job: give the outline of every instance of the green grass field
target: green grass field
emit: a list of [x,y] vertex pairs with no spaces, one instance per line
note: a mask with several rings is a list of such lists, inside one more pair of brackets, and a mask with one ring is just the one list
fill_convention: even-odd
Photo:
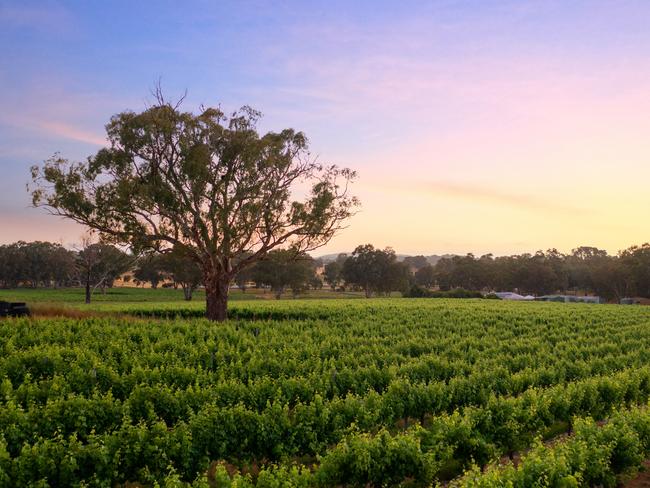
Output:
[[[47,289],[32,289],[26,288],[6,290],[0,288],[0,300],[15,302],[26,302],[35,316],[44,317],[54,317],[59,316],[78,317],[102,314],[129,314],[141,316],[163,316],[169,318],[176,316],[198,318],[202,316],[205,310],[205,295],[203,290],[196,290],[191,301],[184,300],[182,290],[126,287],[109,289],[103,294],[98,291],[93,294],[91,304],[85,304],[83,288]],[[280,301],[268,290],[251,289],[244,292],[232,289],[229,300],[234,314],[241,310],[241,314],[251,315],[247,310],[274,310],[283,303],[290,304],[294,302],[300,303],[333,299],[356,299],[363,298],[363,292],[333,292],[329,290],[312,290],[295,298],[288,292]],[[248,305],[243,308],[238,305]],[[260,301],[258,305],[252,304]]]
[[[650,308],[603,305],[504,302],[491,300],[406,299],[356,299],[264,300],[251,293],[233,295],[231,320],[221,325],[201,318],[203,304],[200,295],[188,305],[175,290],[114,289],[85,307],[81,290],[0,290],[0,299],[25,301],[43,311],[55,304],[71,310],[89,310],[88,316],[6,319],[0,323],[0,486],[125,486],[229,486],[233,487],[428,486],[448,482],[460,486],[616,486],[650,455],[650,414],[646,406],[650,397]],[[526,453],[516,467],[506,465],[507,458],[517,452]]]
[[[205,295],[202,289],[196,290],[191,301],[184,301],[181,289],[165,288],[152,289],[148,288],[124,287],[107,289],[105,293],[94,291],[90,305],[84,303],[85,293],[83,288],[73,288],[51,289],[40,288],[0,289],[0,301],[6,301],[25,302],[29,305],[35,306],[56,305],[94,311],[116,311],[125,310],[134,305],[140,306],[150,304],[156,307],[176,307],[197,309],[205,306]],[[333,292],[328,289],[321,290],[311,290],[294,298],[289,291],[281,298],[288,301],[312,299],[347,298],[363,298],[363,292]],[[261,300],[275,300],[274,295],[268,290],[250,289],[244,292],[238,289],[232,289],[229,298],[230,302]]]

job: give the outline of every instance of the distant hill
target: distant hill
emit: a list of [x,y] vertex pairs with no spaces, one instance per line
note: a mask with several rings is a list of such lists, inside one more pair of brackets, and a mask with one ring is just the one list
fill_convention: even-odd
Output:
[[454,256],[453,254],[445,254],[443,255],[432,255],[426,256],[426,257],[430,264],[435,265],[440,259],[445,258],[450,258]]
[[[325,264],[334,261],[338,257],[339,253],[333,253],[314,257],[321,260]],[[451,254],[445,254],[443,255],[433,255],[425,256],[431,265],[435,265],[442,257],[448,258],[454,256]],[[413,255],[401,254],[397,254],[398,261],[401,261],[408,257]],[[352,253],[347,253],[348,255]]]

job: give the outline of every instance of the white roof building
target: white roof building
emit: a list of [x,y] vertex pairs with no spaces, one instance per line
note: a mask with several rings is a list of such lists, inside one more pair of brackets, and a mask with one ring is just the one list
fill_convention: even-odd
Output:
[[495,295],[504,300],[528,301],[530,301],[534,300],[534,297],[530,295],[525,296],[512,292],[496,292]]

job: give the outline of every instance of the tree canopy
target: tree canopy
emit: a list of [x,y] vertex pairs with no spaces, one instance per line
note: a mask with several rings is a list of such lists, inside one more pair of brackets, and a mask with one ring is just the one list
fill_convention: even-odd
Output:
[[199,286],[202,281],[202,274],[200,266],[181,251],[174,249],[172,251],[162,255],[161,264],[163,270],[174,283],[182,288],[185,300],[190,301],[192,298],[194,290]]
[[108,288],[112,287],[115,280],[132,267],[134,260],[132,256],[130,256],[114,246],[101,242],[93,243],[87,238],[83,244],[83,248],[78,251],[76,255],[76,264],[81,282],[85,288],[85,299],[86,303],[90,303],[92,290],[99,288],[104,292]]
[[394,251],[390,247],[383,250],[374,248],[371,244],[359,245],[343,263],[342,274],[347,284],[354,285],[364,290],[366,297],[370,297],[373,293],[380,294],[387,294],[395,290],[406,290],[409,285],[410,273],[408,265],[398,261]]
[[332,290],[335,290],[343,280],[343,276],[342,272],[344,263],[347,258],[347,254],[342,253],[337,256],[336,259],[324,265],[324,271],[323,275],[325,282],[329,284]]
[[14,288],[21,284],[32,287],[45,286],[68,286],[75,276],[75,267],[74,255],[58,244],[40,241],[30,242],[19,241],[15,243],[0,246],[0,287]]
[[272,251],[263,259],[258,262],[253,269],[253,278],[258,284],[269,286],[279,300],[287,287],[291,289],[294,296],[306,290],[313,281],[315,274],[315,262],[313,258],[305,253],[301,253],[297,256],[290,250],[279,249]]

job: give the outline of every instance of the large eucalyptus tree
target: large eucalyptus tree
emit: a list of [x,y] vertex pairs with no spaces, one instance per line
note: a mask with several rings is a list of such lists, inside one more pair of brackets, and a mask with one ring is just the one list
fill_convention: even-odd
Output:
[[258,113],[246,106],[228,117],[218,108],[202,108],[199,114],[182,111],[179,104],[171,104],[157,92],[156,103],[139,113],[128,111],[114,115],[106,126],[108,145],[83,162],[71,162],[57,155],[32,169],[31,193],[34,205],[47,207],[53,214],[68,218],[99,232],[103,238],[140,250],[179,249],[201,266],[206,293],[207,317],[219,321],[226,320],[229,286],[236,274],[275,248],[292,248],[297,254],[313,250],[327,243],[355,211],[359,201],[347,191],[356,174],[348,169],[321,165],[310,155],[305,135],[292,129],[260,135],[257,130]]

